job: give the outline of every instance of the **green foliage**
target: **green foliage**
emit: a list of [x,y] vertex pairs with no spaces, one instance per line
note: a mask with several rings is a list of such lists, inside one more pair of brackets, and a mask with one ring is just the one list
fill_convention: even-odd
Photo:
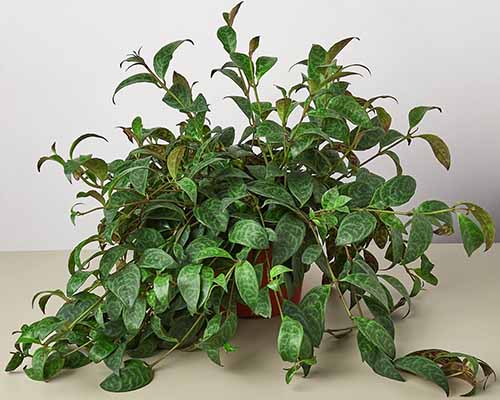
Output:
[[[165,127],[148,127],[139,115],[127,126],[119,127],[134,148],[122,158],[110,161],[88,154],[76,155],[79,144],[86,139],[107,139],[94,133],[81,134],[70,146],[67,158],[57,152],[55,144],[36,166],[52,161],[61,166],[70,183],[77,180],[87,187],[77,195],[79,201],[95,201],[98,205],[84,210],[81,202],[72,207],[70,217],[75,223],[81,216],[96,212],[102,214],[95,233],[75,246],[68,259],[69,278],[64,292],[60,289],[38,292],[33,299],[45,314],[48,301],[63,301],[55,316],[48,316],[19,328],[15,349],[5,369],[10,372],[22,366],[28,378],[46,382],[65,369],[79,368],[91,362],[104,362],[112,372],[100,385],[105,391],[122,392],[141,388],[153,379],[153,368],[173,351],[200,349],[215,363],[222,366],[221,351],[235,351],[231,341],[236,333],[238,303],[247,305],[255,314],[269,319],[272,315],[271,297],[278,300],[281,319],[277,347],[282,360],[291,363],[284,378],[288,384],[301,369],[306,377],[316,362],[314,351],[321,344],[325,332],[339,338],[356,329],[361,358],[379,375],[403,382],[402,370],[430,379],[448,392],[447,377],[456,376],[477,388],[480,370],[487,379],[494,371],[480,359],[460,353],[425,350],[395,360],[393,312],[404,306],[408,313],[424,285],[439,283],[434,268],[426,253],[434,235],[453,234],[455,215],[468,256],[484,244],[487,251],[494,243],[495,229],[491,216],[481,207],[465,201],[450,206],[439,200],[426,200],[413,209],[399,209],[411,200],[416,190],[416,180],[405,173],[396,146],[419,139],[426,141],[439,162],[448,169],[452,160],[447,145],[438,135],[418,132],[426,113],[438,107],[420,106],[410,110],[406,135],[392,128],[392,115],[379,102],[393,96],[376,96],[366,99],[357,95],[348,80],[362,64],[341,64],[338,54],[356,38],[348,37],[326,48],[313,44],[306,59],[295,65],[304,68],[297,84],[289,88],[277,87],[281,96],[276,100],[261,99],[259,91],[262,78],[277,62],[277,57],[257,55],[261,38],[254,36],[246,48],[240,48],[234,25],[241,3],[222,15],[225,23],[216,32],[229,61],[211,72],[230,78],[236,91],[228,96],[242,112],[246,126],[239,132],[233,127],[211,125],[207,100],[183,74],[168,71],[175,52],[186,40],[174,41],[162,47],[149,64],[138,51],[128,55],[122,64],[142,70],[119,83],[112,97],[127,86],[147,82],[161,91],[163,104],[180,112],[181,120],[172,122],[175,132]],[[327,305],[332,293],[337,293],[353,326],[331,329],[326,327]],[[289,298],[301,286],[305,273],[317,266],[324,275],[323,284],[310,289],[297,305]],[[387,156],[396,164],[396,175],[386,179],[369,171],[370,161]],[[388,272],[399,268],[413,283],[411,288]],[[370,251],[372,241],[385,252],[378,258]],[[98,248],[84,258],[84,249]],[[149,365],[142,358],[157,356]],[[362,314],[366,306],[372,317]]]

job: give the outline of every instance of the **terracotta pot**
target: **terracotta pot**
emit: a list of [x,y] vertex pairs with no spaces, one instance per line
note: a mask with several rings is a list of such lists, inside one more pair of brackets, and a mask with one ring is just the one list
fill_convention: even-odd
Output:
[[[263,264],[263,270],[261,287],[265,286],[269,283],[268,276],[269,269],[272,267],[272,254],[271,249],[250,253],[248,260],[253,264]],[[247,305],[237,303],[237,315],[241,318],[262,318],[259,316],[254,314]],[[302,283],[300,283],[291,297],[287,293],[285,286],[282,286],[281,291],[284,297],[297,304],[301,300]],[[270,291],[269,295],[272,309],[272,317],[279,315],[279,309],[274,292]],[[281,306],[283,299],[278,292],[279,301]]]

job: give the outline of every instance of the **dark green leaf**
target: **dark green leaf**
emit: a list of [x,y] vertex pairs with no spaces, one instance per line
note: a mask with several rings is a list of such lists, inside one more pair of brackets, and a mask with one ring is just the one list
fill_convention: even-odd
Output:
[[[414,195],[416,188],[416,182],[413,177],[406,175],[401,175],[394,177],[383,184],[379,189],[379,197],[384,207],[392,207],[399,206],[408,202]],[[378,204],[374,205],[378,207]]]
[[103,360],[111,354],[115,350],[117,346],[111,341],[104,338],[99,338],[91,348],[89,353],[89,357],[93,362],[97,363]]
[[110,248],[104,253],[99,262],[99,274],[102,279],[106,279],[113,268],[120,258],[124,256],[128,249],[124,246],[116,246]]
[[272,259],[274,264],[283,264],[295,254],[304,240],[306,228],[303,222],[296,217],[291,213],[286,213],[279,221],[275,230],[277,237],[276,241],[274,241],[272,248]]
[[120,369],[119,374],[114,373],[108,376],[100,385],[101,388],[110,392],[124,392],[136,390],[150,383],[153,378],[153,371],[148,364],[141,360],[133,359],[126,361],[124,367]]
[[118,374],[120,369],[122,368],[123,357],[124,357],[126,347],[126,343],[122,343],[118,345],[118,346],[108,357],[104,359],[104,361],[107,367],[111,369],[115,374]]
[[411,224],[411,229],[406,250],[403,261],[405,265],[419,258],[427,249],[431,243],[433,234],[432,226],[429,220],[425,215],[415,214],[412,219]]
[[253,249],[267,249],[269,246],[268,234],[261,224],[253,220],[245,219],[236,222],[229,234],[228,240],[233,243],[237,243]]
[[354,243],[357,243],[367,238],[375,229],[377,222],[376,218],[371,213],[364,211],[359,211],[348,214],[341,222],[337,233],[336,244],[339,246],[343,246]]
[[226,250],[216,247],[206,247],[196,252],[196,254],[192,257],[192,261],[197,262],[209,258],[214,258],[219,257],[223,258],[232,259],[233,257]]
[[465,205],[479,223],[481,227],[485,240],[485,251],[489,249],[493,244],[495,240],[495,223],[493,219],[489,213],[479,206],[475,204],[469,202],[459,203]]
[[245,260],[237,263],[235,270],[235,279],[237,288],[240,295],[242,299],[250,308],[255,309],[258,301],[259,293],[259,284],[254,267],[249,262]]
[[197,311],[198,301],[200,296],[201,282],[200,273],[202,265],[200,264],[190,264],[183,267],[180,271],[177,280],[177,284],[181,294],[187,305],[189,312],[193,315]]
[[289,205],[294,205],[294,201],[292,197],[284,187],[278,184],[264,181],[260,180],[257,180],[248,185],[248,189],[253,193],[285,203]]
[[256,305],[254,310],[255,314],[261,316],[265,318],[270,318],[272,314],[272,309],[270,299],[270,295],[269,290],[266,286],[260,289]]
[[171,279],[170,275],[159,275],[154,279],[153,288],[154,292],[160,304],[164,304],[168,303],[169,299],[170,279]]
[[224,207],[224,203],[218,199],[212,198],[205,201],[198,207],[194,209],[194,214],[197,220],[204,225],[210,228],[216,232],[225,232],[229,221],[229,215],[228,210]]
[[163,250],[156,248],[148,248],[143,254],[139,263],[139,266],[142,268],[155,269],[161,271],[168,269],[173,269],[177,268],[177,264],[173,258],[167,253]]
[[354,321],[359,330],[363,336],[379,349],[392,359],[395,357],[395,347],[393,339],[387,331],[378,322],[374,320],[370,320],[364,317],[354,317]]
[[334,110],[354,124],[365,128],[369,128],[372,124],[369,116],[365,109],[351,96],[343,95],[339,95],[341,96],[336,96],[331,99],[328,104],[328,107]]
[[74,295],[78,290],[92,274],[91,272],[85,271],[76,271],[67,282],[66,291],[67,295],[70,296]]
[[301,257],[302,264],[303,263],[309,265],[315,262],[319,257],[322,253],[323,250],[322,250],[321,246],[316,244],[312,244],[307,247],[304,251]]
[[479,248],[484,241],[484,237],[481,230],[471,219],[466,216],[462,214],[458,214],[457,216],[464,247],[468,255],[471,256],[473,252]]
[[253,115],[251,104],[247,98],[239,96],[227,96],[224,98],[229,98],[233,100],[236,104],[249,120],[252,119],[252,115]]
[[157,75],[162,79],[165,77],[166,72],[168,68],[174,52],[182,43],[187,41],[194,45],[192,41],[188,39],[180,40],[172,42],[166,45],[159,50],[155,55],[153,59],[153,63],[154,69]]
[[30,379],[38,381],[43,381],[45,377],[44,371],[45,365],[50,354],[52,350],[47,347],[39,347],[34,353],[32,359],[32,367],[24,370],[26,374]]
[[284,130],[280,125],[273,121],[269,120],[266,120],[257,126],[256,133],[256,137],[265,137],[267,143],[283,143]]
[[398,369],[410,372],[433,382],[442,388],[448,396],[449,394],[449,385],[446,376],[439,366],[438,364],[424,357],[418,356],[406,356],[395,360],[395,364]]
[[237,42],[236,33],[231,26],[226,25],[221,27],[217,30],[217,36],[223,45],[224,49],[230,54],[236,50]]
[[288,175],[288,188],[293,195],[299,201],[301,208],[308,201],[312,194],[313,190],[313,181],[311,176],[307,173],[293,172]]
[[194,204],[196,204],[197,198],[197,187],[195,182],[191,179],[187,177],[185,177],[180,180],[177,183],[181,189],[185,192]]
[[139,293],[140,285],[140,270],[134,263],[130,263],[109,277],[107,281],[107,285],[112,292],[121,300],[126,307],[133,307]]
[[364,290],[378,300],[382,304],[387,308],[388,308],[387,296],[382,286],[376,277],[370,274],[362,273],[354,273],[347,276],[341,279],[342,282],[346,282],[358,287]]
[[155,77],[148,73],[138,73],[127,78],[121,82],[119,84],[116,88],[114,92],[112,100],[114,101],[115,96],[118,92],[124,88],[133,84],[140,83],[151,83],[157,85],[157,81]]
[[419,106],[414,108],[409,112],[408,116],[409,124],[409,128],[410,130],[419,124],[427,112],[434,109],[438,110],[442,112],[441,108],[440,108],[436,106]]
[[123,309],[122,314],[124,324],[127,330],[132,333],[136,333],[140,329],[145,317],[146,309],[147,306],[144,297],[138,297],[132,307]]
[[301,323],[287,316],[284,316],[281,323],[278,338],[278,351],[283,361],[296,362],[299,356],[304,334],[304,331]]
[[361,354],[362,360],[366,362],[372,368],[374,372],[382,376],[399,381],[406,381],[396,369],[393,362],[386,354],[381,351],[374,345],[359,331],[357,336],[358,342],[358,346]]
[[255,72],[257,80],[260,80],[262,76],[274,66],[277,61],[277,58],[275,57],[262,56],[257,58],[256,63],[256,72]]
[[17,352],[12,355],[12,356],[5,368],[5,371],[8,372],[14,371],[16,369],[21,365],[24,359],[24,357],[21,352]]
[[253,82],[254,78],[254,69],[253,64],[249,57],[246,55],[241,53],[233,52],[230,56],[232,61],[233,61],[236,66],[241,69],[249,82]]

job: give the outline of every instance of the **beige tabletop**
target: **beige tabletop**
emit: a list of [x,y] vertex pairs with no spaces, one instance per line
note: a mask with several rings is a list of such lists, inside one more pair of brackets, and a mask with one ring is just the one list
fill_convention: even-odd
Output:
[[[22,372],[0,373],[0,398],[5,399],[91,399],[224,399],[313,398],[344,399],[439,399],[445,396],[437,386],[408,375],[407,383],[391,381],[374,374],[367,365],[361,363],[354,335],[340,340],[325,336],[317,355],[318,365],[314,366],[308,378],[297,377],[290,385],[285,385],[283,368],[288,366],[281,361],[275,347],[279,319],[240,321],[235,345],[239,347],[237,352],[223,355],[224,369],[212,364],[203,352],[176,353],[156,370],[154,381],[144,389],[119,395],[103,392],[98,384],[109,373],[105,365],[90,365],[75,371],[65,371],[48,384],[31,381]],[[440,244],[433,246],[429,253],[440,281],[440,286],[428,290],[415,300],[412,314],[405,320],[396,322],[396,341],[399,356],[422,348],[440,348],[473,354],[488,361],[496,371],[500,370],[500,245],[496,245],[490,252],[467,258],[460,245]],[[10,252],[0,254],[2,277],[0,281],[1,326],[0,333],[0,362],[3,371],[13,345],[13,337],[9,334],[22,324],[40,317],[39,311],[30,309],[30,301],[33,293],[42,289],[64,288],[67,277],[66,264],[67,252]],[[343,327],[347,322],[335,300],[328,307],[327,328]],[[481,399],[500,399],[500,382],[492,384],[486,392],[481,391],[477,397]],[[451,382],[451,395],[455,397],[467,390],[466,384]],[[312,272],[307,275],[306,288],[318,283],[319,274]]]

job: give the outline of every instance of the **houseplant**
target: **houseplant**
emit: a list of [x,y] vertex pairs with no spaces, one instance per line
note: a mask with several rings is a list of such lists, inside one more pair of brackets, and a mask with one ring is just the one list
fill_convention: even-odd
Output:
[[[122,64],[141,70],[118,84],[115,95],[127,86],[145,82],[162,90],[164,103],[184,116],[176,134],[164,127],[146,128],[139,116],[121,130],[135,147],[125,158],[108,162],[92,155],[75,153],[82,140],[106,138],[96,134],[83,134],[70,146],[68,158],[63,158],[53,145],[51,155],[39,159],[38,170],[49,159],[61,165],[68,180],[79,180],[89,187],[76,198],[97,201],[97,206],[83,211],[79,202],[71,210],[71,220],[96,211],[104,213],[95,234],[78,244],[69,255],[68,268],[70,275],[66,288],[39,292],[33,299],[43,311],[53,296],[64,302],[57,314],[20,327],[13,354],[5,370],[12,371],[28,361],[25,372],[33,380],[48,381],[65,368],[76,368],[103,361],[111,370],[100,386],[105,390],[119,392],[141,388],[153,379],[153,368],[175,350],[200,349],[220,365],[220,350],[234,351],[231,341],[237,326],[237,303],[245,304],[258,316],[271,317],[273,297],[281,319],[277,348],[284,361],[291,363],[285,376],[288,383],[300,369],[306,376],[315,363],[314,352],[325,332],[339,338],[355,330],[361,357],[377,374],[402,382],[401,371],[417,374],[439,385],[448,394],[448,377],[454,376],[471,384],[473,394],[483,374],[485,382],[494,372],[484,361],[466,354],[428,348],[396,359],[392,313],[405,307],[409,313],[412,300],[426,284],[437,285],[432,263],[425,253],[434,235],[451,235],[456,217],[468,256],[484,244],[486,250],[492,246],[496,229],[489,214],[477,205],[465,201],[451,206],[433,199],[407,211],[398,209],[412,198],[417,185],[413,178],[404,174],[396,149],[399,144],[425,140],[442,166],[450,168],[450,155],[446,144],[436,135],[418,132],[418,126],[427,112],[440,109],[434,106],[417,106],[408,113],[408,128],[403,134],[391,127],[392,117],[377,101],[392,96],[378,96],[366,99],[354,95],[347,80],[365,66],[339,64],[337,56],[354,38],[346,38],[327,49],[313,44],[306,60],[297,63],[305,67],[299,83],[289,89],[278,87],[280,98],[272,103],[259,98],[260,81],[278,60],[270,56],[255,56],[260,37],[253,37],[246,52],[238,51],[233,24],[241,3],[223,15],[225,23],[216,33],[231,61],[211,73],[224,75],[233,81],[242,94],[228,96],[249,120],[237,143],[234,127],[211,126],[206,116],[209,109],[205,96],[193,93],[194,88],[183,75],[173,71],[170,84],[165,78],[174,52],[189,39],[167,44],[156,53],[151,67],[137,50],[126,58]],[[329,296],[337,296],[354,326],[336,330],[325,328],[325,310]],[[295,292],[312,264],[323,272],[323,283],[306,293],[298,304],[285,298]],[[388,157],[395,162],[396,174],[388,180],[369,171],[366,166],[377,157]],[[410,289],[384,269],[404,269],[412,285]],[[373,243],[385,251],[384,260],[378,260],[367,247]],[[99,249],[84,259],[81,250],[97,245]],[[153,361],[141,360],[155,355]]]

